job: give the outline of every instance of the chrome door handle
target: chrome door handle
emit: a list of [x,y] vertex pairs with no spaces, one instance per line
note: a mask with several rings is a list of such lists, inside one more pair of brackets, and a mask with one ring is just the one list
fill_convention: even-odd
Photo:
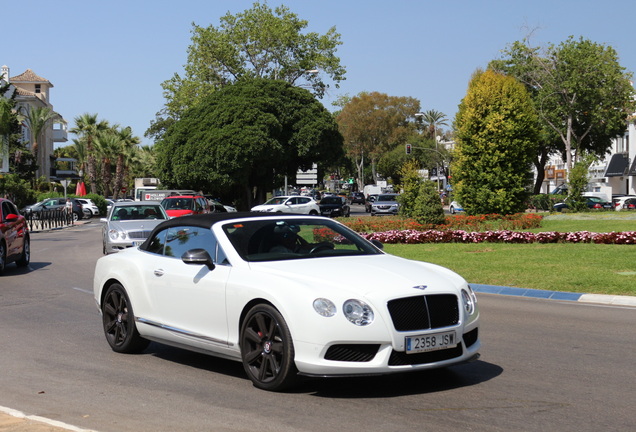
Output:
[[163,276],[164,274],[164,270],[162,269],[155,269],[154,272],[155,276]]

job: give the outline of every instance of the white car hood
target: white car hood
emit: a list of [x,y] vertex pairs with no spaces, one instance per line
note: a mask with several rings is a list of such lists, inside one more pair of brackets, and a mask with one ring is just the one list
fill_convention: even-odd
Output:
[[462,277],[447,269],[433,264],[409,260],[386,254],[354,257],[327,257],[269,262],[249,263],[253,270],[280,276],[314,288],[325,289],[335,289],[339,292],[348,291],[351,295],[391,297],[397,296],[414,295],[418,292],[457,292],[466,282]]

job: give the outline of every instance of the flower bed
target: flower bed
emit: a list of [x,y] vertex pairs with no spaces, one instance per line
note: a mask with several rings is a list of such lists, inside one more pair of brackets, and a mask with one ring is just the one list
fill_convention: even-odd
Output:
[[475,216],[459,215],[447,216],[444,225],[423,225],[413,219],[396,216],[374,217],[340,218],[339,220],[353,230],[361,233],[382,232],[397,230],[415,230],[419,231],[432,230],[453,230],[476,231],[511,230],[529,229],[540,227],[543,215],[535,213],[520,213],[512,215],[505,215],[491,214]]
[[362,233],[360,234],[369,240],[378,240],[383,243],[392,244],[396,243],[409,244],[432,243],[477,243],[488,242],[511,243],[579,243],[614,244],[636,244],[636,232],[624,232],[594,233],[585,231],[565,233],[561,232],[545,232],[535,233],[504,230],[500,231],[484,231],[446,230],[393,230],[384,232]]

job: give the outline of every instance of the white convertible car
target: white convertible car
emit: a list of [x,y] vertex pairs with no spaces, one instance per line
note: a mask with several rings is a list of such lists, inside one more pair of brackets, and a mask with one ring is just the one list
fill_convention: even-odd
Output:
[[429,263],[407,260],[384,253],[379,242],[371,243],[335,220],[318,216],[247,213],[216,213],[171,219],[158,225],[144,244],[98,259],[94,277],[94,295],[102,320],[106,338],[113,351],[127,353],[143,351],[154,341],[240,361],[255,386],[266,390],[279,391],[290,387],[300,375],[321,377],[384,374],[439,368],[477,359],[480,343],[478,331],[479,314],[475,295],[464,279],[450,270]]

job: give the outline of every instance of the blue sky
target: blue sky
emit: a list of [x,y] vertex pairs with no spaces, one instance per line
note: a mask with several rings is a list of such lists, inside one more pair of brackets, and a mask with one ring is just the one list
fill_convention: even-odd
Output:
[[[632,0],[607,0],[603,2],[587,0],[487,0],[391,0],[293,0],[279,1],[269,0],[268,6],[286,5],[301,18],[309,21],[308,30],[323,34],[333,25],[341,35],[343,43],[337,53],[347,70],[347,78],[338,89],[332,87],[323,103],[332,111],[331,102],[341,95],[353,96],[362,91],[376,91],[395,96],[409,96],[420,100],[422,110],[435,109],[453,119],[473,72],[499,56],[501,49],[531,33],[531,43],[536,46],[558,44],[571,35],[611,46],[617,50],[622,65],[629,71],[636,71],[636,49],[632,46],[635,8]],[[2,11],[1,25],[0,64],[9,66],[12,77],[29,69],[53,83],[51,101],[57,111],[73,126],[74,118],[84,113],[97,113],[100,119],[132,128],[140,138],[164,103],[161,84],[176,72],[181,74],[186,60],[193,22],[200,26],[218,25],[221,16],[251,8],[254,0],[147,0],[60,0],[24,0],[18,3],[0,0]],[[14,17],[8,14],[17,4]],[[152,143],[143,138],[143,145]]]

